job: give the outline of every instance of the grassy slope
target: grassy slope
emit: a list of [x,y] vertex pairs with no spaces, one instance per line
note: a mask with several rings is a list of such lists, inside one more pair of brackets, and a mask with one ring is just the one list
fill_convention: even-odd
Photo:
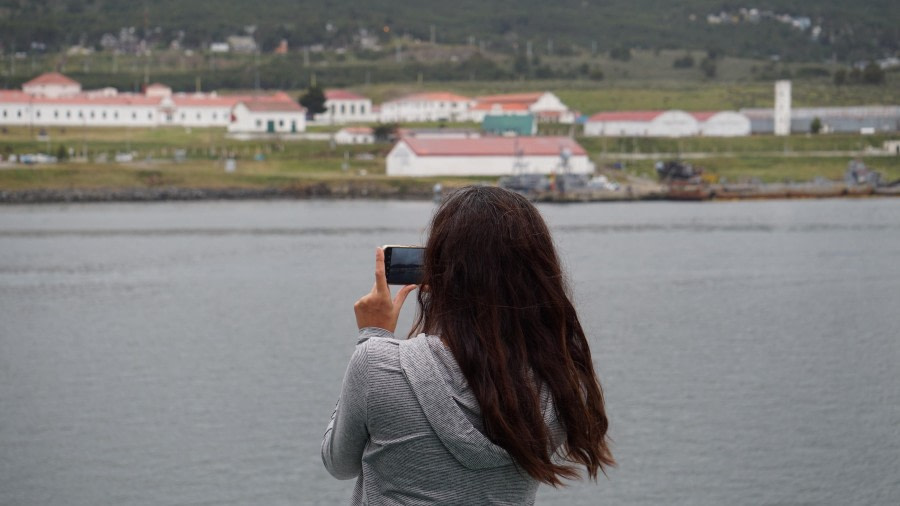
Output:
[[[234,141],[226,139],[220,129],[200,129],[162,128],[125,131],[110,129],[53,129],[48,130],[50,150],[54,154],[60,145],[80,151],[85,145],[92,156],[105,151],[111,160],[114,153],[130,150],[137,152],[138,161],[130,164],[68,162],[55,165],[7,168],[0,169],[0,190],[16,190],[40,188],[99,188],[173,186],[196,187],[260,187],[363,180],[395,185],[407,184],[411,181],[384,177],[384,157],[389,145],[332,147],[326,142],[303,141],[293,142]],[[617,153],[653,153],[708,152],[710,157],[694,162],[712,172],[734,180],[756,177],[765,181],[810,180],[819,176],[839,180],[849,159],[846,155],[822,157],[811,152],[837,150],[860,151],[869,146],[880,146],[886,136],[829,135],[825,136],[793,136],[787,139],[765,136],[725,139],[701,138],[673,139],[613,139],[581,138],[581,142],[600,166],[617,160]],[[48,143],[35,138],[28,128],[15,128],[0,136],[0,152],[24,153],[46,151]],[[865,160],[891,180],[900,178],[900,157],[871,157]],[[238,172],[226,175],[221,159],[225,151],[238,155]],[[630,170],[652,174],[653,160],[626,162]],[[173,149],[186,149],[189,155],[184,162],[176,163],[172,160]],[[345,151],[350,154],[349,171],[342,171]],[[362,153],[375,154],[375,160],[360,160],[355,156]],[[253,160],[258,153],[264,155],[264,161]]]

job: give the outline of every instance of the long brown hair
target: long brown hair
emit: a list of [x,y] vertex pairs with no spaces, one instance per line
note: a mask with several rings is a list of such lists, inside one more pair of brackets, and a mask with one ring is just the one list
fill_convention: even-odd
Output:
[[[418,296],[419,309],[413,331],[440,335],[456,359],[481,408],[486,436],[505,449],[522,469],[537,480],[559,487],[562,478],[578,478],[577,464],[583,465],[591,478],[615,463],[607,443],[608,424],[601,387],[594,371],[589,346],[570,297],[550,233],[538,210],[520,194],[493,187],[469,186],[452,193],[436,212],[431,224],[425,252],[423,287]],[[558,418],[566,432],[560,459],[554,458],[550,431],[543,419],[540,398],[541,382],[551,391]]]

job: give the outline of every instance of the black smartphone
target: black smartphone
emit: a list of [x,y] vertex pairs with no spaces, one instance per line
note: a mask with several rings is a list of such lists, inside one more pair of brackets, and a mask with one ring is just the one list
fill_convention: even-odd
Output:
[[423,274],[424,252],[424,247],[415,246],[383,245],[386,279],[388,284],[399,285],[420,284]]

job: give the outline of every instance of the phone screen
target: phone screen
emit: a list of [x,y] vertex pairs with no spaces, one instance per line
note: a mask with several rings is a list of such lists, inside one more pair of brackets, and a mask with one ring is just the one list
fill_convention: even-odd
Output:
[[397,285],[420,284],[423,273],[424,251],[424,247],[388,246],[384,246],[385,262],[385,268],[387,283]]

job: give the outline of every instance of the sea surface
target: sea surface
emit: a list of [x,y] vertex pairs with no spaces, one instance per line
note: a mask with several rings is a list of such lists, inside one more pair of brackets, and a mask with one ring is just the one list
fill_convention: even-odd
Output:
[[[349,201],[263,201],[245,202],[0,206],[0,505],[347,505],[354,482],[333,480],[323,468],[318,449],[357,336],[351,304],[371,288],[375,245],[422,242],[434,204],[421,202]],[[557,241],[607,398],[617,467],[595,482],[578,482],[559,490],[542,486],[537,500],[540,505],[898,505],[900,495],[900,199],[802,201],[585,204],[541,207]],[[409,327],[413,312],[408,303],[399,328]]]

